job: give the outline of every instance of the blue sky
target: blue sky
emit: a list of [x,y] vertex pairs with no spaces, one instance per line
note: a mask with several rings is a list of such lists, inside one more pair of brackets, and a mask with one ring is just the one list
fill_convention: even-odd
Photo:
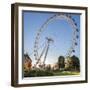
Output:
[[[54,42],[50,44],[50,46],[46,60],[46,63],[53,63],[57,62],[58,57],[61,55],[65,56],[68,51],[69,47],[70,48],[72,41],[73,34],[73,30],[71,26],[67,21],[62,19],[62,20],[57,19],[53,21],[54,22],[49,23],[47,27],[43,31],[41,34],[40,38],[39,45],[40,46],[44,43],[46,39],[44,38],[49,37],[51,37],[54,41]],[[34,47],[35,38],[37,33],[37,29],[38,31],[39,29],[44,22],[49,18],[54,15],[58,13],[39,12],[25,11],[23,11],[24,28],[24,53],[26,53],[27,52],[32,60],[34,62],[35,62],[33,53]],[[75,53],[72,53],[72,55],[76,55],[76,56],[80,57],[80,39],[77,40],[78,44],[75,48]],[[72,16],[72,18],[74,18],[77,24],[78,29],[80,30],[80,15],[75,14],[71,14]],[[40,55],[41,51],[44,47],[44,44],[43,47],[39,49],[39,53]],[[80,33],[78,33],[78,34],[80,38]]]

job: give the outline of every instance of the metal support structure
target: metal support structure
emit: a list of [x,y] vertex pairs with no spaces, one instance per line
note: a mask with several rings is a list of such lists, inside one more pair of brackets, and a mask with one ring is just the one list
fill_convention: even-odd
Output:
[[54,42],[54,40],[50,38],[46,37],[47,43],[47,47],[46,51],[43,62],[43,66],[45,63],[45,62],[48,52],[50,45],[51,42]]

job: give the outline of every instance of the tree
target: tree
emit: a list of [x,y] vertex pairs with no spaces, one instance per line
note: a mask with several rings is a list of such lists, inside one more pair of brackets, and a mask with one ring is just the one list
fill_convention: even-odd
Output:
[[30,71],[32,66],[32,61],[28,54],[26,54],[28,53],[24,54],[24,70],[26,71]]
[[70,72],[73,68],[73,64],[72,60],[70,56],[68,56],[67,58],[66,56],[65,68],[65,70],[70,70]]
[[65,65],[65,69],[71,71],[80,71],[80,62],[79,58],[74,55],[70,57],[67,57],[67,60]]
[[59,70],[60,69],[64,69],[65,65],[65,60],[64,56],[59,56],[58,61]]
[[72,62],[74,70],[77,71],[77,70],[80,71],[80,62],[79,58],[74,55],[71,57],[71,59],[73,63]]

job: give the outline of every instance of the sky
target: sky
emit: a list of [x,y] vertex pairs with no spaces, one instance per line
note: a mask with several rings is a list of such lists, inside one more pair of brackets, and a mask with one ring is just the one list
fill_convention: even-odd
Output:
[[[72,42],[73,34],[73,29],[69,23],[65,20],[64,19],[60,20],[61,19],[58,19],[54,20],[47,25],[47,26],[43,31],[40,36],[39,44],[38,45],[40,49],[38,49],[39,55],[40,55],[45,45],[46,39],[44,38],[48,37],[52,38],[54,41],[54,42],[50,44],[50,49],[49,47],[48,53],[46,58],[46,62],[47,64],[50,63],[56,63],[58,59],[58,57],[62,55],[63,56],[65,56],[71,46]],[[37,33],[40,28],[44,23],[47,19],[56,14],[58,13],[52,12],[53,13],[45,12],[27,11],[23,11],[23,16],[24,32],[24,53],[28,53],[30,57],[31,58],[33,63],[35,63],[35,59],[33,49],[34,51],[34,44]],[[80,15],[76,14],[71,14],[72,18],[76,20],[75,21],[77,24],[77,26],[79,30],[78,36],[80,37]],[[75,49],[75,53],[72,53],[72,55],[75,55],[80,58],[80,39],[77,40],[78,44],[74,49]],[[41,59],[43,60],[43,56]]]

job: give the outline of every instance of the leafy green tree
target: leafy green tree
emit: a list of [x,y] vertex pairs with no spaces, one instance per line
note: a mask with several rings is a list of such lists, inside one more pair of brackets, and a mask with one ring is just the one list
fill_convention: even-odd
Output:
[[64,69],[65,65],[65,60],[64,56],[59,56],[58,61],[59,70],[60,69]]
[[72,60],[73,67],[75,71],[79,70],[80,72],[80,62],[79,58],[74,55],[71,57],[71,62]]
[[67,60],[65,66],[65,70],[74,71],[80,71],[80,61],[78,57],[74,55],[70,57],[67,57]]

